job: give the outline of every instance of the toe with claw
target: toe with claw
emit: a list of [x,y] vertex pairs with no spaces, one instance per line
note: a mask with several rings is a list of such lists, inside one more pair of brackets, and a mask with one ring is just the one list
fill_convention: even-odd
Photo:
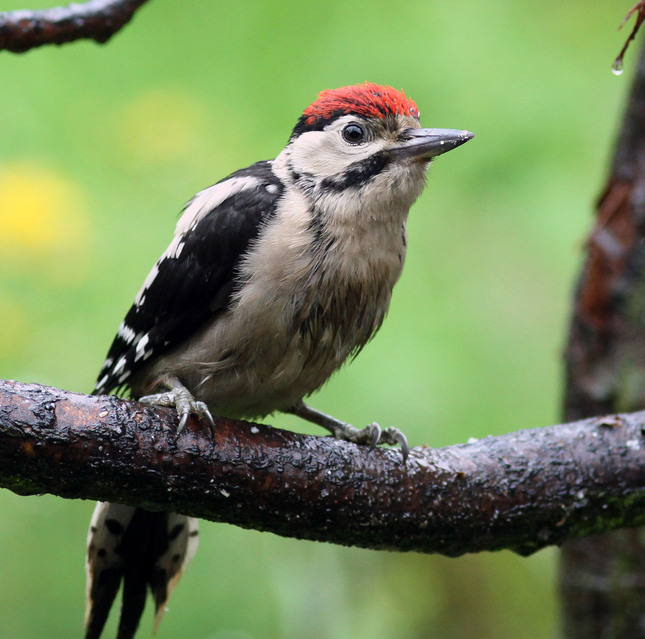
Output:
[[156,406],[171,407],[175,408],[179,417],[179,422],[177,430],[177,435],[181,434],[184,429],[190,415],[194,415],[208,422],[212,429],[214,426],[214,420],[206,404],[195,399],[187,388],[176,378],[168,378],[163,380],[163,384],[170,389],[166,392],[144,396],[139,398],[141,402]]
[[335,425],[333,433],[336,438],[354,442],[356,443],[369,445],[372,449],[381,444],[392,445],[400,445],[404,463],[406,462],[409,454],[409,446],[406,436],[398,429],[394,427],[390,427],[383,429],[375,421],[362,429],[357,429],[349,424]]
[[406,463],[409,453],[409,447],[406,436],[398,429],[391,427],[384,429],[374,422],[362,429],[358,429],[353,426],[312,408],[300,401],[290,412],[327,429],[334,437],[359,444],[367,445],[373,448],[379,444],[400,445],[404,464]]
[[380,438],[378,443],[383,443],[391,445],[398,445],[400,446],[403,458],[403,463],[406,463],[410,451],[407,439],[404,433],[395,427],[388,427],[381,431]]

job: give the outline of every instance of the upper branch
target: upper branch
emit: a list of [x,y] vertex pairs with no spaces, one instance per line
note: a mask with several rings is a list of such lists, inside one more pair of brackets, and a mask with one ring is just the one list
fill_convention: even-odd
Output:
[[596,531],[645,524],[645,412],[523,431],[440,449],[414,448],[406,465],[402,465],[399,451],[374,450],[325,437],[313,437],[239,421],[219,419],[212,434],[193,421],[179,438],[175,438],[176,418],[173,412],[110,396],[86,396],[37,385],[0,381],[0,485],[20,494],[50,493],[69,498],[98,499],[169,510],[288,536],[378,549],[409,550],[457,555],[467,552],[508,548],[526,554],[548,545]]
[[18,53],[47,44],[61,44],[79,39],[88,38],[100,43],[106,42],[128,22],[139,7],[148,0],[90,0],[82,4],[71,4],[67,6],[43,10],[25,10],[0,13],[0,48]]

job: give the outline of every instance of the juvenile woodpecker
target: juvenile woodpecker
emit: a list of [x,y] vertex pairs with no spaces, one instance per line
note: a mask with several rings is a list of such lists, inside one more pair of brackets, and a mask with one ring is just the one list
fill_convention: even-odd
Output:
[[[211,414],[235,418],[259,418],[276,411],[290,412],[326,428],[336,437],[362,444],[401,444],[404,461],[409,447],[403,433],[393,428],[382,430],[374,423],[360,430],[307,406],[302,399],[321,387],[349,357],[358,353],[379,328],[389,307],[393,286],[400,276],[406,252],[406,222],[409,210],[424,188],[426,171],[433,158],[472,139],[469,131],[420,128],[418,107],[399,90],[367,83],[323,92],[301,115],[287,144],[275,160],[258,162],[201,191],[188,203],[178,223],[173,240],[150,272],[118,331],[96,383],[95,394],[126,391],[137,400],[177,408],[180,432],[191,414],[213,423]],[[153,513],[122,505],[98,503],[88,537],[88,580],[87,639],[99,638],[122,579],[123,601],[118,638],[133,637],[145,604],[146,588],[151,588],[159,621],[167,598],[197,546],[197,521],[177,514]]]

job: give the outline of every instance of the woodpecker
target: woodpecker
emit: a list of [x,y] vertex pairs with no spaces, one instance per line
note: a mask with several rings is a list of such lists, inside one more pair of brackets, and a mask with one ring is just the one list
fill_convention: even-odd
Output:
[[[148,275],[118,331],[97,380],[94,394],[127,393],[136,400],[177,409],[179,434],[192,414],[214,425],[211,414],[235,418],[259,418],[276,411],[292,413],[327,429],[333,436],[361,444],[401,444],[404,463],[409,448],[405,436],[396,428],[381,429],[374,423],[360,430],[308,406],[303,399],[322,386],[347,359],[357,354],[380,327],[389,306],[393,287],[400,276],[406,252],[406,225],[409,209],[423,190],[430,160],[470,140],[474,134],[463,130],[420,128],[418,106],[403,93],[390,87],[367,83],[323,91],[299,118],[286,146],[274,160],[257,162],[200,192],[186,205],[171,242]],[[123,581],[123,599],[118,639],[133,638],[144,607],[147,587],[155,600],[157,624],[170,593],[197,547],[198,531],[195,519],[172,513],[154,513],[125,505],[98,503],[88,534],[87,639],[99,638],[118,589]]]

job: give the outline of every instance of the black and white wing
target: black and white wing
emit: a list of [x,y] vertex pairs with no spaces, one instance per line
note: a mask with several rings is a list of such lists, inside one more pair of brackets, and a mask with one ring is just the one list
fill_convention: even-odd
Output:
[[274,213],[284,186],[273,172],[270,161],[263,161],[241,170],[199,193],[188,203],[177,225],[173,240],[150,272],[118,331],[99,375],[93,394],[102,394],[127,387],[129,379],[146,361],[172,349],[199,329],[202,324],[227,308],[235,285],[236,269],[249,244],[257,237],[262,226]]

